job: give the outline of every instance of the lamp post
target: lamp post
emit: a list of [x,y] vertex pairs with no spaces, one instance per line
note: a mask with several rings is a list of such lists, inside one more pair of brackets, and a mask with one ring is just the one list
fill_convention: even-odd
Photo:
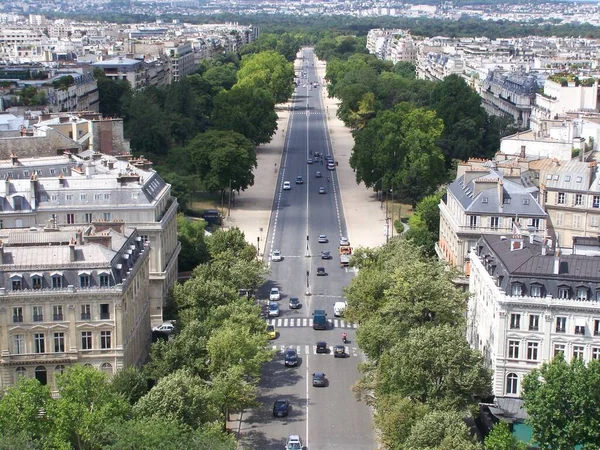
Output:
[[307,235],[306,238],[306,250],[305,255],[306,257],[310,257],[309,246],[309,235]]
[[260,259],[260,236],[258,236],[257,239],[257,258]]
[[306,272],[306,290],[305,294],[306,296],[310,296],[311,295],[310,288],[309,277],[310,273],[308,269]]

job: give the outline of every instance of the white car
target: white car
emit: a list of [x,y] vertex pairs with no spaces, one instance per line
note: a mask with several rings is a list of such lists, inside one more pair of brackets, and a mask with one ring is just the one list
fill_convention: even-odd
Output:
[[348,240],[347,238],[342,236],[343,237],[340,237],[339,245],[342,246],[346,246],[350,245]]
[[291,183],[288,181],[284,181],[283,186],[283,190],[291,190]]
[[268,316],[271,317],[278,317],[280,313],[279,306],[277,303],[270,303],[268,307]]
[[289,435],[288,439],[287,440],[285,450],[300,450],[303,448],[302,443],[299,436],[297,435]]
[[281,295],[279,289],[275,287],[270,290],[270,295],[269,299],[272,301],[278,301],[281,299]]
[[174,330],[174,325],[169,322],[165,322],[160,325],[152,328],[152,331],[162,332],[168,334],[172,333]]
[[282,259],[281,252],[278,250],[274,250],[272,253],[271,259],[272,261],[277,262],[282,261]]

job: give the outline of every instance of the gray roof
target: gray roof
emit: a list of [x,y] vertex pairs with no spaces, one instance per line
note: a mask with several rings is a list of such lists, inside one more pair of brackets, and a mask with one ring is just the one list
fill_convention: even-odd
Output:
[[591,163],[572,160],[565,162],[560,162],[560,165],[548,170],[541,181],[548,189],[570,191],[600,191],[598,184],[598,166],[590,166]]

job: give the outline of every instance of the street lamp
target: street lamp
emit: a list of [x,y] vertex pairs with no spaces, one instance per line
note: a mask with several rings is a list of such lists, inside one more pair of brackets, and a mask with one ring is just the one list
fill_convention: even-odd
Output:
[[260,236],[258,236],[257,239],[257,258],[260,259]]
[[306,272],[306,290],[305,294],[306,296],[310,296],[311,295],[310,288],[309,277],[310,273],[308,269]]
[[309,235],[307,235],[306,238],[306,250],[305,255],[306,257],[310,257],[309,246]]

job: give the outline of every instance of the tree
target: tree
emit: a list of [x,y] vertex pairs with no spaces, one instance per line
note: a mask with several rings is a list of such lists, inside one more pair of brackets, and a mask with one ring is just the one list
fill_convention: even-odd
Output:
[[409,219],[409,229],[404,237],[418,246],[422,248],[427,255],[431,256],[435,256],[435,245],[439,236],[439,223],[440,219],[439,204],[443,194],[441,190],[437,193],[424,197],[417,205],[414,213]]
[[217,255],[231,251],[236,258],[240,258],[248,261],[256,259],[256,249],[248,243],[243,232],[237,227],[233,227],[227,230],[218,230],[208,237],[206,241],[211,258],[215,258]]
[[211,402],[211,394],[208,385],[198,376],[185,369],[180,369],[163,377],[151,390],[134,405],[133,410],[137,418],[162,418],[195,428],[197,428],[206,423],[212,422],[219,419],[219,407]]
[[0,440],[0,450],[13,450],[17,449],[22,450],[41,450],[44,448],[42,443],[38,440],[35,439],[25,431],[5,432],[3,430]]
[[528,422],[532,428],[533,440],[543,449],[554,449],[573,448],[578,445],[588,448],[600,448],[600,441],[598,437],[598,429],[600,429],[600,393],[597,388],[600,378],[600,362],[594,359],[587,364],[581,359],[575,357],[569,364],[559,355],[550,362],[545,362],[540,369],[533,370],[523,380],[522,396],[529,418]]
[[187,149],[189,153],[189,171],[199,176],[205,189],[212,192],[218,191],[222,192],[229,187],[233,190],[244,190],[254,184],[254,175],[252,171],[257,165],[255,147],[249,140],[239,133],[212,130],[197,135],[190,143]]
[[132,95],[131,87],[128,81],[124,80],[114,80],[107,77],[101,69],[94,69],[94,77],[97,81],[98,89],[99,109],[102,114],[109,117],[125,117],[125,107],[127,103],[127,99]]
[[407,338],[394,345],[380,360],[377,375],[379,393],[395,393],[422,402],[435,409],[463,410],[472,403],[475,396],[486,397],[491,393],[491,376],[489,370],[484,368],[482,356],[479,352],[469,347],[460,328],[456,328],[449,325],[442,325],[435,327],[421,327],[410,330]]
[[410,435],[404,444],[403,448],[410,450],[479,450],[480,446],[475,441],[460,414],[452,411],[432,411],[426,415],[412,427]]
[[72,446],[78,449],[94,449],[102,446],[106,439],[105,431],[116,421],[123,420],[129,416],[130,407],[126,400],[113,389],[106,374],[93,368],[79,365],[74,365],[66,370],[63,374],[57,375],[56,385],[60,396],[48,407],[48,415],[54,419],[54,426],[51,433],[60,441],[70,442]]
[[47,410],[52,400],[48,386],[43,385],[35,378],[20,377],[15,385],[8,389],[0,401],[0,435],[5,436],[11,435],[13,439],[33,442],[41,440],[47,436],[53,425],[51,419],[41,413]]
[[281,103],[287,100],[293,92],[294,69],[292,64],[287,61],[284,56],[274,51],[265,51],[260,53],[251,55],[247,55],[242,58],[240,69],[237,74],[238,78],[237,86],[242,87],[249,87],[250,89],[261,88],[268,90],[271,94],[276,103]]
[[134,366],[130,366],[119,370],[112,378],[111,381],[112,388],[118,393],[122,395],[131,405],[135,404],[139,399],[147,393],[148,389],[148,381],[144,373]]
[[167,153],[170,147],[170,141],[169,124],[166,116],[159,105],[151,96],[149,92],[143,91],[137,91],[132,98],[128,110],[129,119],[126,128],[130,137],[132,149],[139,153],[159,155],[163,155]]
[[381,432],[380,441],[387,448],[401,448],[400,444],[406,441],[410,435],[412,427],[427,414],[428,410],[427,406],[398,395],[388,395],[378,397],[375,401],[374,422],[377,428]]
[[232,63],[215,66],[209,68],[202,74],[202,78],[208,82],[212,87],[214,92],[218,92],[222,90],[229,90],[234,86],[237,81],[237,72],[238,68]]
[[508,424],[503,421],[499,421],[492,429],[484,441],[486,450],[527,450],[527,445],[519,441],[511,432]]
[[181,250],[178,259],[178,266],[180,271],[190,271],[200,264],[207,262],[209,259],[208,249],[205,240],[205,223],[201,221],[190,220],[181,214],[177,218],[177,226],[178,238],[181,243]]
[[275,104],[272,95],[265,89],[251,87],[252,86],[235,86],[231,91],[221,91],[214,99],[214,106],[212,117],[216,129],[240,133],[250,140],[254,145],[269,143],[277,128],[277,115],[274,110]]

